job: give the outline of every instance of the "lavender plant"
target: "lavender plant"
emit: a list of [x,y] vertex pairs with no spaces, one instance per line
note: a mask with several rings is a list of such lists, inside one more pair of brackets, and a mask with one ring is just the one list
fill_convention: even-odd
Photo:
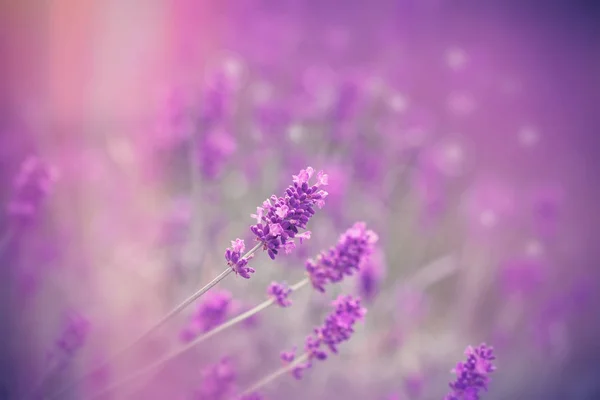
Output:
[[497,369],[492,363],[496,358],[493,352],[493,348],[483,344],[475,348],[470,346],[464,351],[467,358],[465,362],[459,362],[452,372],[456,373],[456,379],[449,384],[451,390],[443,400],[479,400],[481,391],[487,391],[490,380],[489,375]]
[[[161,366],[193,348],[202,342],[227,329],[254,316],[261,311],[274,304],[284,308],[293,304],[289,298],[291,294],[309,283],[319,292],[324,292],[327,284],[340,282],[344,277],[353,275],[363,265],[367,262],[379,237],[372,231],[367,229],[365,222],[357,222],[340,236],[337,244],[326,251],[321,252],[315,260],[309,259],[306,263],[306,272],[308,276],[291,286],[281,283],[274,282],[269,285],[267,292],[269,299],[249,310],[221,324],[215,324],[222,320],[230,304],[231,298],[229,294],[224,292],[215,292],[212,298],[202,303],[199,308],[200,312],[197,317],[195,331],[204,331],[204,333],[192,340],[193,333],[187,329],[183,331],[183,339],[190,342],[130,375],[114,383],[98,394],[110,391],[144,374]],[[307,364],[303,364],[306,369]]]
[[[300,244],[305,239],[310,239],[310,231],[306,230],[307,224],[310,219],[315,213],[315,207],[323,208],[328,193],[319,187],[327,185],[328,177],[323,171],[317,172],[316,183],[308,185],[315,171],[310,166],[293,176],[293,184],[287,188],[283,197],[272,196],[263,202],[263,206],[257,208],[257,214],[252,215],[258,222],[250,227],[256,238],[256,245],[246,253],[244,241],[238,238],[232,242],[232,246],[226,250],[225,257],[228,267],[220,274],[210,282],[178,305],[159,321],[130,344],[114,355],[111,360],[124,354],[158,329],[208,291],[232,272],[247,279],[256,271],[247,264],[261,247],[273,260],[282,247],[287,254],[296,247],[295,238],[299,238]],[[95,371],[91,371],[81,377],[62,391],[67,390]]]
[[322,325],[314,328],[313,334],[307,336],[304,347],[303,352],[297,356],[295,349],[281,353],[281,358],[285,366],[252,385],[241,394],[246,395],[255,392],[287,372],[291,372],[296,379],[302,379],[303,371],[312,367],[314,361],[323,361],[328,357],[328,353],[338,354],[338,345],[350,339],[354,331],[354,325],[358,322],[363,320],[367,310],[361,304],[360,298],[347,295],[342,295],[332,302],[333,310],[326,318]]

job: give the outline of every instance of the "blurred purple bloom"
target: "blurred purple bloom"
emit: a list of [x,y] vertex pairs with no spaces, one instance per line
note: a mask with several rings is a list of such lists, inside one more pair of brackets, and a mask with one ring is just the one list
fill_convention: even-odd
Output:
[[379,292],[382,280],[385,278],[386,270],[386,266],[383,251],[375,251],[370,257],[363,259],[358,275],[358,290],[361,296],[368,301],[372,301]]
[[[354,326],[356,322],[363,320],[367,310],[361,306],[360,298],[356,297],[340,295],[333,303],[334,309],[332,313],[326,317],[324,324],[319,327],[315,328],[313,334],[306,338],[304,349],[307,360],[294,367],[291,374],[299,380],[302,376],[302,371],[311,367],[313,360],[326,360],[328,352],[336,354],[338,353],[337,345],[349,340],[354,332]],[[293,349],[291,352],[283,352],[280,357],[285,364],[293,362],[295,358]]]
[[235,153],[237,146],[236,140],[230,133],[223,129],[218,129],[210,129],[202,135],[197,147],[200,168],[204,176],[208,179],[215,179],[221,172],[226,161]]
[[235,383],[237,375],[232,360],[226,356],[214,365],[204,370],[202,374],[202,382],[194,397],[195,400],[224,400],[230,398],[235,389]]
[[536,188],[531,195],[531,208],[533,228],[541,237],[550,237],[555,235],[564,205],[565,195],[563,188],[559,185],[555,184],[553,185],[544,185]]
[[539,287],[543,280],[544,276],[544,265],[540,259],[528,257],[530,258],[518,258],[507,261],[502,269],[502,275],[504,286],[507,292],[525,294],[529,293]]
[[49,362],[59,368],[63,368],[81,347],[84,345],[89,333],[90,327],[91,326],[88,320],[82,316],[76,313],[70,313],[66,318],[65,326],[63,331],[56,341],[54,349],[52,349],[48,355]]
[[424,376],[421,374],[416,374],[412,374],[407,376],[403,379],[404,388],[406,392],[410,398],[418,398],[422,393],[424,386]]
[[324,286],[328,283],[333,283],[341,281],[346,276],[351,276],[354,272],[358,271],[361,265],[373,252],[375,243],[378,241],[378,237],[373,231],[367,230],[365,222],[357,222],[343,234],[340,237],[337,244],[326,251],[321,252],[317,257],[316,260],[310,259],[306,261],[306,270],[310,280],[314,288],[321,292],[325,291]]
[[36,212],[51,190],[58,177],[57,171],[43,162],[38,158],[34,156],[30,156],[24,160],[14,181],[13,193],[12,197],[7,206],[7,210],[8,214],[20,220],[25,221],[31,218]]
[[230,316],[232,309],[232,295],[228,291],[220,290],[214,290],[208,292],[203,298],[192,318],[191,323],[181,333],[181,340],[186,341],[193,340],[198,334],[207,332],[223,323]]
[[284,307],[288,307],[293,303],[288,298],[291,293],[292,293],[292,289],[288,287],[285,283],[272,282],[268,288],[267,292],[269,296],[275,300],[279,306]]
[[292,120],[291,113],[287,104],[280,100],[268,99],[270,100],[263,101],[256,105],[256,110],[257,118],[261,132],[265,133],[270,140],[277,140],[282,137],[281,132],[285,130]]
[[[336,100],[331,111],[331,117],[333,122],[337,125],[346,122],[355,115],[360,98],[361,92],[361,88],[356,79],[346,79],[339,85]],[[337,129],[334,133],[334,137],[341,139],[338,135],[339,131]]]
[[308,167],[293,177],[293,184],[286,189],[285,197],[272,196],[263,203],[262,207],[257,207],[257,213],[251,216],[257,220],[257,224],[251,226],[251,230],[259,241],[263,244],[263,249],[267,251],[271,259],[274,259],[282,247],[287,254],[295,248],[294,238],[299,238],[300,242],[304,239],[310,239],[310,231],[299,233],[299,229],[306,229],[306,224],[315,212],[314,207],[322,207],[327,194],[324,190],[319,190],[320,186],[328,185],[328,176],[321,171],[317,173],[317,182],[310,187],[309,182],[314,173],[313,168]]
[[233,102],[232,101],[236,86],[235,78],[234,74],[225,67],[221,68],[208,77],[202,96],[201,127],[207,129],[212,128],[215,124],[222,121],[229,113]]
[[496,358],[493,354],[493,348],[489,347],[485,344],[481,344],[478,348],[467,347],[465,354],[468,359],[464,362],[459,362],[456,367],[452,372],[456,374],[456,380],[448,384],[452,390],[445,398],[445,400],[478,400],[480,390],[487,391],[490,380],[489,375],[497,369],[492,363]]
[[255,272],[255,270],[248,266],[248,261],[253,258],[254,255],[252,254],[246,257],[242,257],[245,250],[245,245],[243,240],[239,238],[232,242],[232,247],[226,249],[225,256],[227,263],[232,269],[236,273],[244,278],[249,279],[251,274]]

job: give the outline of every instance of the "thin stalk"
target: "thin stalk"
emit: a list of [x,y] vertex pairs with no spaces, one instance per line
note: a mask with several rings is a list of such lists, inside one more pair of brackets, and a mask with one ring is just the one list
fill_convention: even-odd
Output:
[[[91,397],[93,399],[109,392],[159,367],[184,353],[213,336],[241,322],[274,304],[275,300],[271,298],[251,309],[233,318],[200,336],[184,346],[173,351],[162,358],[154,362],[114,383]],[[296,291],[309,283],[309,279],[305,278],[291,286],[292,292]]]
[[[149,329],[128,345],[116,353],[110,358],[102,364],[84,374],[61,390],[54,395],[49,397],[48,399],[56,398],[68,390],[74,387],[79,383],[84,380],[98,370],[107,366],[114,361],[133,348],[157,330],[192,303],[225,278],[233,271],[229,266],[219,275],[206,285],[179,304]],[[241,258],[247,259],[263,245],[259,242]]]
[[266,385],[270,383],[282,375],[294,369],[294,368],[308,359],[308,353],[305,353],[299,357],[286,366],[282,367],[258,381],[254,384],[241,393],[241,395],[246,395],[256,391],[260,389]]

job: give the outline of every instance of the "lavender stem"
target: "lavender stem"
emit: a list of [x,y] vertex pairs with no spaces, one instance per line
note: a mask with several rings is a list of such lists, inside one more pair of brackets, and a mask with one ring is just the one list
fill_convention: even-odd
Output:
[[273,381],[282,375],[294,369],[298,365],[302,363],[308,359],[308,353],[304,353],[292,362],[268,375],[251,386],[241,393],[242,396],[256,391],[261,388]]
[[[251,309],[237,316],[209,331],[182,347],[173,351],[162,358],[154,362],[114,383],[100,392],[91,397],[93,399],[111,391],[120,386],[159,367],[169,361],[186,352],[200,343],[220,332],[239,323],[265,309],[275,303],[275,299],[271,298]],[[289,288],[294,292],[309,283],[309,279],[305,278]]]
[[[218,283],[229,275],[233,271],[230,266],[206,285],[179,304],[154,325],[149,329],[128,345],[116,353],[110,358],[102,364],[84,374],[52,396],[48,397],[48,399],[56,398],[79,383],[98,370],[107,366],[113,361],[123,355],[141,342],[161,327],[180,312],[204,294]],[[262,246],[262,242],[259,242],[241,258],[247,259],[253,254]],[[152,367],[160,365],[157,363],[149,366]],[[146,368],[143,371],[151,368]]]

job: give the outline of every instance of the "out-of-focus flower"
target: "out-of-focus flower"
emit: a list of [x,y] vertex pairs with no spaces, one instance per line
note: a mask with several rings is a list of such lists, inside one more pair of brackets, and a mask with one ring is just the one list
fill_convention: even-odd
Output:
[[288,298],[291,293],[292,293],[292,289],[283,283],[272,282],[268,288],[267,292],[269,296],[274,299],[279,306],[284,307],[288,307],[293,303]]
[[184,341],[191,341],[199,334],[207,332],[223,323],[230,316],[232,309],[232,296],[230,292],[223,290],[214,290],[207,293],[193,315],[190,324],[182,330],[180,338]]
[[235,138],[226,130],[219,128],[214,128],[201,135],[201,138],[197,144],[198,148],[199,165],[202,173],[208,179],[214,179],[218,177],[227,161],[236,151],[237,145]]
[[422,393],[424,386],[424,375],[416,373],[412,373],[403,378],[403,384],[405,391],[411,399],[420,397]]
[[449,384],[451,392],[445,396],[445,400],[478,400],[480,390],[487,391],[490,380],[489,375],[497,369],[492,363],[496,358],[493,353],[493,348],[481,343],[476,349],[470,346],[464,351],[468,359],[464,362],[459,362],[456,367],[452,372],[456,374],[456,379]]
[[311,259],[307,260],[306,265],[306,270],[313,287],[320,292],[325,292],[325,284],[339,282],[346,276],[353,275],[374,251],[374,246],[378,240],[378,236],[371,230],[368,230],[365,223],[361,222],[357,222],[350,228],[340,236],[337,244],[326,251],[321,252],[315,260]]
[[321,171],[317,172],[317,182],[310,187],[309,182],[314,173],[314,168],[308,167],[293,177],[293,184],[286,189],[284,197],[271,196],[271,198],[264,201],[262,207],[257,207],[257,213],[251,216],[258,222],[250,228],[259,242],[263,243],[263,249],[266,250],[271,259],[274,259],[282,247],[287,254],[295,248],[294,238],[301,240],[310,238],[310,230],[300,233],[298,229],[306,229],[306,224],[315,213],[314,206],[321,208],[324,204],[327,192],[318,188],[328,184],[328,176]]
[[38,158],[34,156],[30,156],[24,160],[17,175],[14,180],[13,193],[12,197],[7,205],[7,213],[18,220],[24,222],[31,219],[49,194],[58,177],[58,172],[55,168],[48,165]]
[[336,124],[344,123],[354,116],[361,96],[361,88],[359,82],[355,79],[350,78],[341,82],[339,86],[338,85],[336,100],[331,111],[331,115],[332,121]]
[[357,284],[358,282],[358,290],[361,297],[368,301],[372,301],[379,292],[382,280],[385,278],[387,266],[385,261],[385,257],[383,251],[379,250],[374,252],[371,256],[364,259],[359,269]]
[[202,97],[201,106],[201,116],[200,121],[202,129],[207,129],[211,128],[226,117],[231,110],[235,88],[235,75],[228,68],[221,68],[213,73],[207,78]]
[[[337,345],[349,340],[354,332],[354,326],[356,322],[363,320],[367,310],[361,306],[360,298],[356,297],[340,295],[333,303],[334,309],[330,315],[326,317],[324,324],[314,329],[314,333],[306,338],[304,349],[303,361],[294,366],[291,374],[299,380],[302,376],[302,371],[311,367],[313,360],[325,360],[330,352],[336,354],[338,353]],[[291,363],[295,361],[294,351],[281,353],[281,358],[284,363]]]
[[199,388],[194,395],[194,400],[224,400],[230,398],[235,391],[237,374],[232,360],[228,357],[224,357],[216,364],[205,369],[202,373],[202,382]]
[[84,317],[77,313],[72,312],[67,315],[64,327],[64,329],[56,341],[55,346],[48,354],[48,360],[49,364],[57,368],[64,368],[75,354],[85,343],[89,333],[91,326],[90,322]]
[[536,187],[531,194],[531,215],[534,232],[544,238],[553,237],[557,231],[564,205],[565,199],[565,194],[563,188],[557,184],[549,184]]

